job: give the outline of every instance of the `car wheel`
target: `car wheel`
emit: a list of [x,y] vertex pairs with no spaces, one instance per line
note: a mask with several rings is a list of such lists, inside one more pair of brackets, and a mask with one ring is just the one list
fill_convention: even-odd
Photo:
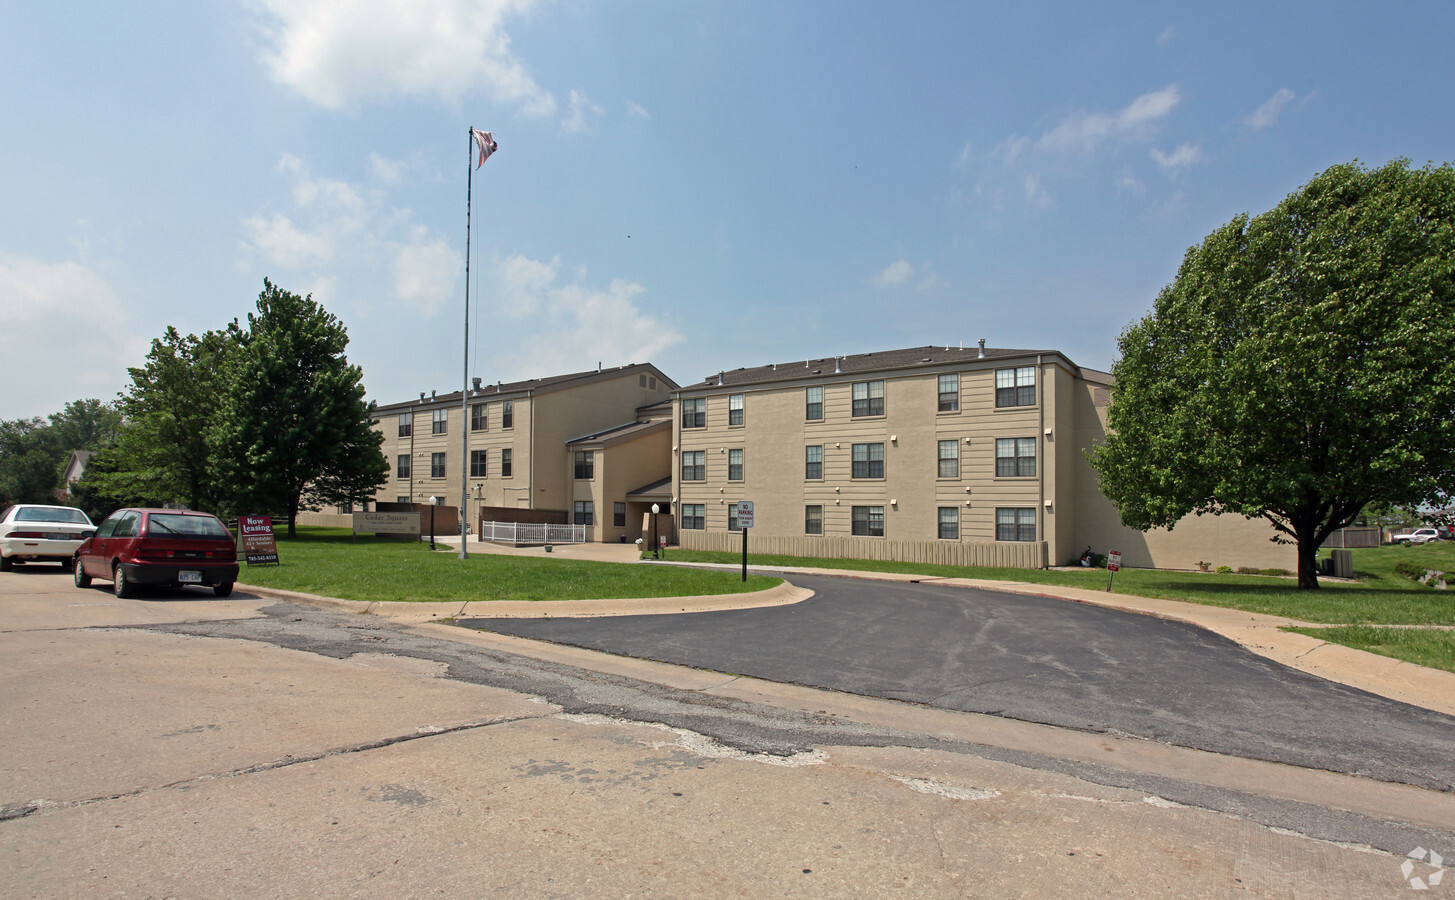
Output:
[[221,583],[213,586],[214,594],[219,597],[226,597],[230,595],[233,589],[233,583]]
[[119,563],[114,569],[113,590],[115,595],[119,598],[128,598],[134,596],[135,592],[134,586],[127,580],[124,569]]
[[71,564],[73,573],[73,578],[75,585],[79,588],[86,588],[90,586],[92,577],[86,574],[83,567],[78,560],[72,560]]
[[0,556],[0,571],[9,571],[12,569],[13,561],[9,558]]

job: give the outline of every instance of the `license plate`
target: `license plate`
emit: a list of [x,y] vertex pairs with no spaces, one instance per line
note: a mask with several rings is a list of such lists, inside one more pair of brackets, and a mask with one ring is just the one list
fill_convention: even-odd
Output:
[[179,583],[201,583],[202,579],[202,573],[197,571],[183,571],[179,573]]

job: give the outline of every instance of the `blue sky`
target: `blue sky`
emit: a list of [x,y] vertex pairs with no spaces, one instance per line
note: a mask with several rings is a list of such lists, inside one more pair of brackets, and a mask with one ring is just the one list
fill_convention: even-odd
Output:
[[1083,366],[1109,368],[1120,329],[1146,313],[1190,246],[1239,212],[1262,212],[1334,162],[1445,161],[1455,156],[1455,82],[1448,65],[1455,6],[1447,2],[1192,4],[765,2],[714,4],[561,0],[269,0],[184,4],[10,3],[0,20],[0,368],[0,419],[47,414],[80,397],[113,398],[167,325],[198,334],[249,313],[265,278],[320,300],[345,323],[370,396],[384,403],[462,384],[468,127],[493,131],[501,149],[475,175],[471,275],[472,373],[493,382],[650,360],[684,385],[726,368],[929,344],[1060,349]]

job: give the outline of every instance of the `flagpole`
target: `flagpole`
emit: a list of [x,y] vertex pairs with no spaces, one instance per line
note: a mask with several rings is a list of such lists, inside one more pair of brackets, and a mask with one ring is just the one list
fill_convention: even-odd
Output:
[[462,437],[460,525],[460,547],[458,558],[464,560],[468,558],[467,541],[469,450],[470,419],[469,412],[469,299],[470,279],[469,275],[473,170],[475,143],[475,130],[472,125],[467,132],[467,246],[465,262],[464,360],[463,364],[461,433]]

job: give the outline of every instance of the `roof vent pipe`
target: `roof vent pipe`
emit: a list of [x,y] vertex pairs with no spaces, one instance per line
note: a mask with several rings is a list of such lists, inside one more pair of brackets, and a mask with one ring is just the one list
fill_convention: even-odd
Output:
[[482,377],[472,377],[473,388],[473,392],[478,393],[481,389],[482,381]]
[[436,395],[436,391],[432,390],[431,390],[430,394],[431,396],[431,400],[434,400]]
[[840,357],[835,356],[835,373],[838,374],[842,372],[841,363]]
[[984,359],[986,355],[985,349],[986,340],[982,337],[978,342],[979,345],[978,358]]

